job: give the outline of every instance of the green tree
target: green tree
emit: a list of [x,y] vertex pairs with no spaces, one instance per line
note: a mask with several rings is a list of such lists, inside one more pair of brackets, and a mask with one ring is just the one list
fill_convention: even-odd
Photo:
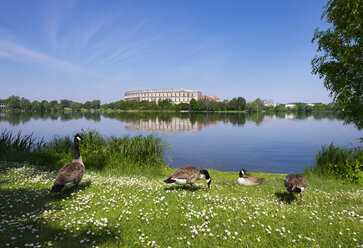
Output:
[[279,105],[275,106],[275,112],[286,112],[287,110],[284,104],[277,104]]
[[305,112],[306,110],[307,105],[304,103],[298,102],[300,103],[295,103],[296,108],[297,112]]
[[14,95],[10,97],[7,100],[7,108],[11,110],[20,110],[21,108],[20,98],[18,96],[14,96]]
[[316,28],[312,42],[317,42],[318,46],[317,51],[320,54],[312,60],[312,73],[317,74],[324,79],[324,84],[337,104],[342,110],[341,114],[344,116],[347,123],[354,123],[360,131],[363,127],[363,98],[362,94],[363,88],[363,56],[362,39],[363,35],[362,31],[363,11],[361,0],[328,0],[323,12],[322,19],[326,18],[326,22],[330,23],[330,27],[326,30],[322,31]]
[[42,107],[42,111],[46,111],[46,112],[51,110],[51,106],[49,102],[45,100],[44,99],[41,103]]
[[35,112],[42,112],[42,106],[40,102],[36,100],[32,102],[31,105],[31,110]]
[[49,102],[51,107],[52,112],[53,111],[56,111],[58,108],[58,101],[57,100],[53,100]]
[[196,99],[192,98],[190,101],[189,106],[190,110],[193,111],[198,110],[198,103]]
[[93,100],[91,103],[91,108],[94,109],[100,109],[101,103],[101,101],[99,100]]
[[59,108],[60,110],[64,110],[64,108],[70,108],[71,101],[66,99],[61,99],[60,101]]
[[158,105],[160,110],[171,110],[172,108],[172,103],[170,99],[166,99],[159,101]]
[[71,107],[73,111],[80,111],[83,105],[82,103],[74,102],[72,101],[70,104],[70,109]]
[[245,110],[246,108],[246,100],[242,97],[235,98],[237,97],[234,98],[229,102],[228,107],[230,110]]
[[264,110],[264,105],[261,99],[259,98],[257,98],[257,99],[251,102],[248,102],[246,105],[246,109],[250,112],[260,112]]
[[26,100],[23,96],[20,100],[20,106],[19,104],[20,109],[26,111],[30,111],[32,107],[32,106],[31,102],[27,99]]

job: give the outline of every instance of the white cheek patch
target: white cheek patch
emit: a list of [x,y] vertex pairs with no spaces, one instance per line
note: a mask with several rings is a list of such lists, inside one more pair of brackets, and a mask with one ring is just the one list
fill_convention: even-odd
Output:
[[204,178],[204,174],[200,174],[200,179]]
[[206,182],[208,183],[212,180],[210,178],[205,180],[207,181]]
[[302,193],[305,189],[304,187],[301,187],[301,188]]
[[77,136],[77,138],[76,136],[77,140],[79,140],[80,142],[81,138]]
[[170,179],[175,180],[175,183],[178,184],[182,184],[182,185],[187,183],[187,180],[186,179],[172,178]]

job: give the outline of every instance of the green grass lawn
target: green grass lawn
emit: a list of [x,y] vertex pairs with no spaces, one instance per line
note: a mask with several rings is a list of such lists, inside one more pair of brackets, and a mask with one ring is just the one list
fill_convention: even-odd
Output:
[[49,191],[57,172],[47,172],[26,164],[0,162],[0,247],[43,247],[47,246],[64,247],[174,247],[361,247],[363,243],[363,187],[341,181],[326,180],[313,176],[307,176],[309,185],[301,205],[297,203],[298,195],[291,197],[283,186],[284,175],[274,174],[252,173],[252,175],[266,178],[262,185],[248,187],[235,184],[239,173],[210,171],[212,182],[210,191],[203,179],[197,183],[192,191],[189,186],[174,186],[163,183],[165,176],[125,177],[108,175],[92,172],[86,168],[86,173],[77,192],[73,186],[64,189],[62,193],[52,194]]

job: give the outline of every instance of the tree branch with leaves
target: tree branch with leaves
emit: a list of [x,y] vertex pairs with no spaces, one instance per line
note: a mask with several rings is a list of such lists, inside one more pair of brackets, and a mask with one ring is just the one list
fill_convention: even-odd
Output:
[[312,61],[312,74],[318,74],[321,79],[324,79],[324,86],[330,91],[330,95],[337,104],[342,110],[341,114],[345,119],[346,123],[354,123],[360,131],[363,127],[363,70],[362,25],[363,17],[362,4],[362,0],[328,0],[322,16],[330,26],[327,30],[322,31],[316,28],[312,42],[318,44],[317,52],[319,53]]

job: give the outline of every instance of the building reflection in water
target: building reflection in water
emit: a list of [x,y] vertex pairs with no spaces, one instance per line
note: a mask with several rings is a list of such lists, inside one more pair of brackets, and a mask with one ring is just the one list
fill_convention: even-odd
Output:
[[176,133],[180,133],[197,131],[201,131],[203,127],[210,126],[218,126],[218,121],[203,123],[197,122],[193,123],[188,119],[183,119],[174,117],[169,121],[158,120],[159,118],[152,120],[125,121],[125,128],[129,130],[138,131],[155,132]]

